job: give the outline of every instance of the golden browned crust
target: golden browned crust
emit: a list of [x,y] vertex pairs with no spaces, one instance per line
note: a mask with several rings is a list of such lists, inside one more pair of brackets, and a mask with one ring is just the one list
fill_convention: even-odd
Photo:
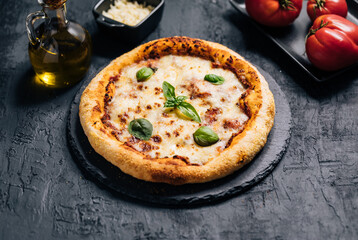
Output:
[[[251,161],[266,143],[268,135],[273,125],[275,112],[274,99],[266,81],[256,68],[246,61],[239,55],[233,51],[217,43],[185,37],[172,37],[152,41],[142,45],[114,60],[94,78],[84,91],[81,100],[79,113],[82,126],[93,148],[106,159],[126,173],[140,179],[155,182],[163,182],[176,185],[188,183],[200,183],[209,181],[229,175]],[[226,149],[216,158],[201,166],[191,165],[179,157],[156,159],[150,158],[117,140],[115,129],[106,121],[108,117],[105,111],[106,101],[110,101],[115,87],[111,82],[115,81],[122,68],[146,59],[157,58],[166,55],[187,55],[200,57],[212,61],[213,66],[225,68],[233,71],[247,88],[246,92],[240,97],[240,107],[244,109],[249,118],[243,131],[234,136],[228,144]]]

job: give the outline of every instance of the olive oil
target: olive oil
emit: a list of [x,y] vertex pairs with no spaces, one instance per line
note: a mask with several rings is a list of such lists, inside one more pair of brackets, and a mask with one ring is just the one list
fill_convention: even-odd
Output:
[[[63,87],[71,85],[79,81],[87,71],[90,65],[91,55],[91,40],[88,32],[75,23],[70,22],[68,27],[52,33],[53,34],[50,38],[44,33],[41,34],[42,25],[37,31],[39,35],[40,43],[34,45],[30,43],[29,46],[29,54],[32,65],[37,76],[47,85],[55,87]],[[77,36],[73,36],[68,32],[74,30],[75,30]]]
[[[39,79],[47,86],[59,88],[69,86],[74,84],[81,80],[89,68],[91,59],[92,47],[91,38],[87,30],[78,24],[67,20],[66,17],[66,10],[64,2],[59,1],[60,7],[54,9],[54,5],[46,5],[46,2],[43,3],[43,10],[29,15],[28,25],[29,41],[29,56],[34,70]],[[41,18],[46,20],[37,28],[33,30],[33,21]],[[52,4],[57,1],[51,1]]]

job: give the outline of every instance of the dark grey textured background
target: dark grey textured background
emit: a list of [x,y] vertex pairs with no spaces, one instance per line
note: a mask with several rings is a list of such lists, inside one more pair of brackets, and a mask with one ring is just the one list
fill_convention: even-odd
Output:
[[[358,70],[351,72],[323,85],[315,83],[275,46],[253,28],[251,24],[237,13],[226,0],[167,0],[162,21],[158,27],[145,41],[175,35],[185,35],[219,42],[240,53],[247,59],[271,74],[276,80],[289,99],[293,117],[293,131],[288,151],[276,169],[263,181],[247,192],[229,200],[213,205],[187,209],[170,209],[147,205],[114,195],[85,178],[69,154],[66,142],[66,119],[71,101],[80,85],[61,91],[56,91],[36,86],[32,82],[33,73],[27,55],[27,40],[24,21],[27,14],[39,9],[35,0],[1,0],[0,5],[0,210],[0,239],[239,239],[358,239]],[[68,15],[87,28],[92,35],[94,43],[94,54],[90,74],[111,59],[130,49],[99,33],[90,11],[96,0],[70,0],[68,4]]]

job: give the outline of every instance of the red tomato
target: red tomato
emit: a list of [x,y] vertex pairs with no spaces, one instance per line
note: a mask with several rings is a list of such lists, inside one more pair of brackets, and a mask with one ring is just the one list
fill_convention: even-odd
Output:
[[255,20],[261,24],[268,26],[279,27],[286,26],[292,23],[299,15],[302,8],[302,4],[303,0],[245,0],[246,9],[249,15]]
[[318,17],[322,15],[329,14],[334,14],[339,15],[345,18],[347,15],[348,10],[346,0],[309,0],[307,3],[307,12],[311,20],[313,21]]
[[313,65],[323,70],[330,71],[338,70],[353,64],[358,61],[358,26],[344,18],[337,15],[330,14],[318,17],[314,22],[309,32],[306,44],[306,52],[309,59]]

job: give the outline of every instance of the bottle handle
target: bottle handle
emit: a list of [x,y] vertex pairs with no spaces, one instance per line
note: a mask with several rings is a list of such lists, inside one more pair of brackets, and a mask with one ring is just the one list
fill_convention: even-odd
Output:
[[39,19],[43,19],[46,18],[46,14],[42,11],[38,11],[28,15],[26,19],[26,27],[29,40],[31,44],[35,45],[40,42],[39,38],[37,37],[35,32],[34,25],[35,21]]

